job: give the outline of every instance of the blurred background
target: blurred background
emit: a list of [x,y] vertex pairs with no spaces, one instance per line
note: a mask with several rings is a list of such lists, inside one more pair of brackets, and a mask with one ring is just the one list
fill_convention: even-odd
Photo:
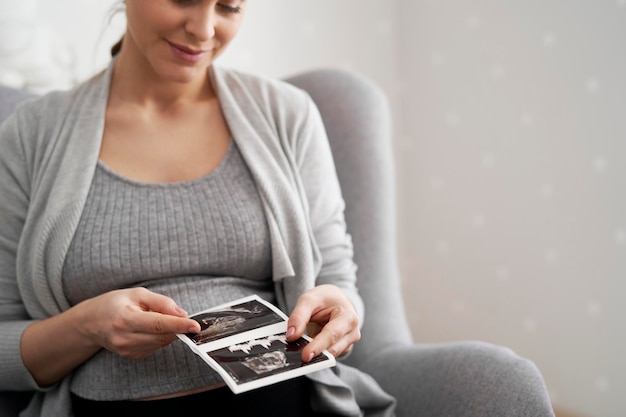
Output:
[[[249,11],[241,33],[219,64],[270,76],[281,77],[318,67],[337,67],[357,72],[374,80],[386,93],[393,110],[399,220],[399,259],[405,291],[406,307],[416,342],[438,342],[474,338],[508,346],[538,363],[560,416],[619,417],[626,415],[626,335],[623,322],[626,315],[626,151],[626,52],[620,45],[626,37],[626,0],[332,0],[249,0]],[[102,69],[108,63],[108,50],[124,30],[123,16],[111,14],[117,0],[0,1],[0,83],[39,92],[68,87]]]

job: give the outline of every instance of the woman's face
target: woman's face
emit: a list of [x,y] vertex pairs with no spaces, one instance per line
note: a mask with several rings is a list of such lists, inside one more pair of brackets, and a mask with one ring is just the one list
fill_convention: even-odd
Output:
[[239,31],[244,12],[245,0],[126,0],[127,29],[122,53],[132,54],[139,59],[139,64],[147,64],[160,77],[169,81],[188,82],[200,75],[204,76],[207,68],[224,50]]

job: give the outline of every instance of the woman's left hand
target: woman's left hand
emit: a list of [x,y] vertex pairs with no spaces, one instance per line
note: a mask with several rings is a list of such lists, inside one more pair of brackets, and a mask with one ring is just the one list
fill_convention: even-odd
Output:
[[289,318],[288,323],[287,337],[288,341],[295,341],[308,329],[308,335],[315,338],[302,350],[302,360],[308,362],[325,349],[334,356],[337,357],[350,351],[352,347],[360,338],[359,318],[351,302],[338,287],[331,285],[321,285],[306,292],[300,296]]

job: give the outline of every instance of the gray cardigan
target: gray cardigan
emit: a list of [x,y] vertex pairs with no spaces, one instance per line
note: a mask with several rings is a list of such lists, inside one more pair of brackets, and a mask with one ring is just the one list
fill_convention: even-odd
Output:
[[[82,212],[98,159],[112,66],[107,70],[68,92],[56,92],[23,104],[0,128],[0,335],[0,390],[34,390],[38,392],[23,416],[62,417],[71,415],[69,400],[69,376],[51,388],[41,389],[22,364],[19,345],[22,332],[33,320],[40,320],[62,312],[70,307],[63,291],[61,279],[65,256]],[[316,284],[331,283],[343,289],[363,319],[363,306],[355,285],[355,266],[352,260],[352,243],[346,231],[343,213],[344,205],[330,150],[319,114],[307,94],[281,81],[266,79],[214,66],[210,71],[226,120],[257,185],[264,205],[270,232],[274,281],[278,303],[283,310],[290,312],[299,295]],[[392,415],[394,400],[382,391],[374,379],[341,363],[338,367],[313,374],[316,408],[345,415]]]

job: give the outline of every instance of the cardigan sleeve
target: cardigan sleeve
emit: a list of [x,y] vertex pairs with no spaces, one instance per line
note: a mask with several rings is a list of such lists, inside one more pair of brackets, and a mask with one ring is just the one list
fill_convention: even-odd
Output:
[[364,314],[363,302],[358,293],[356,283],[356,266],[353,260],[353,247],[351,237],[347,231],[344,213],[345,206],[329,143],[319,111],[311,99],[307,96],[307,116],[300,130],[296,146],[296,161],[308,203],[311,228],[322,259],[322,264],[315,284],[332,284],[340,287],[352,302],[362,323]]
[[0,381],[0,390],[35,390],[39,387],[23,364],[20,347],[21,336],[25,328],[32,322],[26,310],[18,287],[16,262],[19,243],[29,206],[30,183],[27,163],[20,138],[18,115],[13,113],[0,127],[0,322]]

